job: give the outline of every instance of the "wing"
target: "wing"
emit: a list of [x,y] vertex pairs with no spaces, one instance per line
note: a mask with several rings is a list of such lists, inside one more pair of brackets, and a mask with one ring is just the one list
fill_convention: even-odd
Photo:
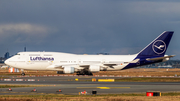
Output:
[[60,69],[61,70],[65,68],[66,67],[75,67],[77,69],[82,69],[89,68],[90,65],[88,64],[55,64],[51,65],[47,67],[46,68],[46,69],[53,70],[55,69],[56,70]]
[[70,67],[76,65],[74,64],[55,64],[51,65],[45,68],[50,69],[64,69],[64,67]]

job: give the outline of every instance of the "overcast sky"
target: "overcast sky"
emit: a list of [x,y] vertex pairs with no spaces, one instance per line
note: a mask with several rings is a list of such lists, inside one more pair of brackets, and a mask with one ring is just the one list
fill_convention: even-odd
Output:
[[180,0],[174,0],[173,1],[167,0],[0,0],[0,56],[4,56],[4,55],[8,50],[11,56],[12,55],[23,50],[26,45],[28,51],[50,51],[83,54],[109,53],[112,54],[133,54],[137,53],[147,45],[164,31],[173,31],[175,32],[169,46],[166,54],[171,55],[177,55],[172,59],[180,59]]

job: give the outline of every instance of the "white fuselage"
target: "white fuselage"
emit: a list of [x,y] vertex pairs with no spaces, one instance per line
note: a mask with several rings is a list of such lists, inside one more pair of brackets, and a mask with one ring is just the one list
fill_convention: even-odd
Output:
[[[7,60],[6,59],[6,64],[10,65],[12,67],[28,70],[58,70],[60,71],[64,69],[62,68],[54,68],[57,66],[61,67],[66,66],[70,66],[74,67],[76,71],[80,69],[84,69],[85,66],[96,65],[100,66],[102,70],[104,68],[107,70],[119,70],[123,68],[137,56],[138,55],[81,55],[64,53],[56,52],[19,52],[18,54],[14,56]],[[117,64],[113,66],[113,68],[108,65],[111,64]]]

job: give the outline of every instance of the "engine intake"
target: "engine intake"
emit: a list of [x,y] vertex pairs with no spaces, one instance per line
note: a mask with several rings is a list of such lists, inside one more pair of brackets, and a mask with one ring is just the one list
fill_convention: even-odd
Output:
[[74,73],[74,67],[64,67],[64,68],[63,72],[66,73],[72,73],[70,74]]
[[100,66],[95,65],[91,65],[89,68],[89,71],[94,72],[99,72],[100,70]]

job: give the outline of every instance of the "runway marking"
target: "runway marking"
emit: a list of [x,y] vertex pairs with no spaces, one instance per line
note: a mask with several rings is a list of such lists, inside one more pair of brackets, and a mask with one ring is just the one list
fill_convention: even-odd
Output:
[[98,87],[96,88],[103,89],[110,89],[110,87]]
[[92,89],[96,88],[103,89],[127,89],[128,88],[129,89],[131,87],[75,87],[78,89],[85,89],[85,88],[89,89],[93,88]]
[[98,88],[96,87],[76,87],[77,89],[88,88]]
[[[133,78],[135,77],[142,78],[147,78],[145,77],[151,78],[149,77],[158,78],[156,77],[163,78],[180,78],[180,76],[158,76],[144,75],[133,76],[127,75],[95,75],[91,76],[85,75],[28,75],[24,76],[15,76],[11,77],[14,79],[4,79],[6,78],[2,79],[1,77],[0,81],[8,81],[6,82],[11,81],[15,81],[14,77],[15,78],[23,78],[27,77],[25,78],[30,77],[30,78],[37,77],[55,77],[59,76],[70,77],[85,78],[103,77],[107,78],[107,77],[111,78],[114,77],[112,78],[121,77],[125,78],[124,77],[126,78],[133,77]],[[115,81],[110,81],[113,82],[117,82]],[[36,80],[34,81],[38,81],[40,80]],[[40,81],[44,81],[46,80],[42,80]],[[27,81],[26,78],[25,81]],[[108,81],[103,81],[106,82]]]

